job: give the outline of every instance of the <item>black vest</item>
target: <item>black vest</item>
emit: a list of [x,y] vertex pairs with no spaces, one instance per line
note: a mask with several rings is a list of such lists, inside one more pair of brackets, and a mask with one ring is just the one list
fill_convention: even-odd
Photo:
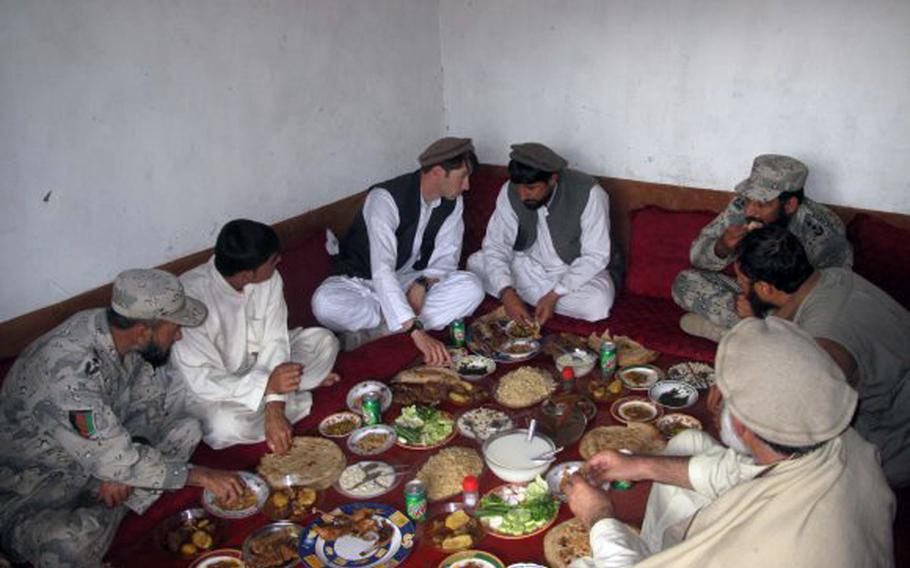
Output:
[[[399,223],[395,231],[397,246],[396,270],[401,269],[411,255],[421,209],[420,170],[374,185],[369,189],[382,188],[390,193],[398,209]],[[351,227],[341,241],[339,254],[333,257],[334,274],[371,279],[372,275],[369,248],[369,236],[361,208]],[[442,199],[440,205],[434,208],[423,233],[419,258],[411,268],[419,271],[426,267],[433,253],[437,234],[443,223],[455,208],[456,200]]]

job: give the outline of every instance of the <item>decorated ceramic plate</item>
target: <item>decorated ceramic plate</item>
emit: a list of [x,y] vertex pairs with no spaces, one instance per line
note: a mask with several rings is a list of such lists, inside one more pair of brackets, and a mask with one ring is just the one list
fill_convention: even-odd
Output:
[[355,431],[347,438],[347,447],[352,453],[363,456],[376,455],[383,453],[394,445],[396,441],[395,429],[390,426],[381,424],[376,425],[366,426]]
[[347,436],[362,425],[362,419],[360,415],[353,412],[345,411],[332,414],[323,419],[318,425],[318,429],[321,435],[331,438],[342,438]]
[[536,356],[541,350],[541,345],[539,341],[531,339],[515,339],[504,342],[494,354],[492,358],[497,362],[508,363],[519,362],[528,360]]
[[303,532],[303,526],[287,521],[280,521],[265,525],[253,531],[245,540],[243,546],[243,560],[249,568],[264,566],[271,568],[289,568],[298,566],[299,560],[297,545]]
[[645,397],[635,396],[628,396],[617,400],[611,405],[610,410],[611,415],[618,421],[623,423],[636,422],[649,422],[657,418],[663,414],[661,407]]
[[458,359],[456,365],[455,369],[462,378],[469,381],[478,381],[496,371],[496,362],[491,358],[481,355],[466,355]]
[[242,555],[241,550],[226,548],[214,550],[202,555],[191,564],[189,568],[246,568],[246,564],[242,560]]
[[[476,512],[488,534],[504,539],[524,539],[544,532],[553,524],[559,512],[559,501],[549,493],[549,488],[544,486],[543,495],[531,498],[530,486],[541,482],[533,481],[529,484],[507,483],[492,489],[481,499]],[[548,512],[545,516],[535,520],[528,516],[530,499],[537,499],[535,509]],[[485,514],[485,510],[489,511],[489,506],[499,509],[506,508],[505,513],[493,515]],[[499,498],[492,500],[494,496]]]
[[387,493],[396,486],[399,478],[395,469],[391,464],[380,461],[362,461],[350,465],[344,470],[335,485],[336,490],[343,495],[356,499],[374,498]]
[[677,364],[668,368],[667,375],[670,380],[680,380],[690,384],[698,389],[708,389],[715,381],[715,373],[713,368],[705,363],[692,361]]
[[388,386],[380,382],[371,380],[361,382],[351,387],[347,395],[346,404],[351,411],[358,414],[362,414],[361,410],[362,400],[365,395],[372,392],[376,392],[380,395],[381,409],[384,413],[392,405],[392,393]]
[[655,403],[670,409],[684,409],[692,406],[698,401],[698,392],[696,388],[686,382],[667,380],[665,381],[660,381],[649,389],[649,398]]
[[256,514],[264,505],[269,495],[269,487],[261,477],[250,472],[240,471],[238,473],[247,486],[247,490],[240,499],[232,503],[226,503],[219,501],[208,489],[203,492],[202,501],[204,508],[215,516],[230,519],[242,519]]
[[438,568],[505,568],[504,563],[497,557],[487,552],[478,550],[465,550],[451,555],[444,559],[438,566]]
[[[450,413],[424,406],[422,410],[432,414],[423,427],[409,428],[405,426],[408,422],[404,415],[398,417],[393,423],[397,436],[396,445],[403,448],[418,450],[428,450],[437,448],[446,444],[454,438],[456,434],[454,417]],[[419,437],[411,441],[402,436],[405,429]]]
[[621,368],[617,374],[627,388],[631,390],[647,390],[661,379],[662,373],[660,369],[652,365],[633,365]]
[[[344,504],[330,512],[319,517],[307,527],[301,538],[298,550],[302,566],[313,568],[325,568],[346,567],[369,568],[374,566],[393,567],[403,563],[415,546],[415,526],[403,513],[387,505],[375,503]],[[362,510],[367,511],[377,523],[377,531],[360,536],[350,533],[331,540],[326,540],[315,530],[321,527],[330,528],[337,514],[351,516]]]
[[456,421],[458,432],[464,437],[482,442],[494,434],[514,428],[514,423],[507,413],[495,408],[482,406],[465,412]]
[[660,430],[662,434],[668,438],[672,437],[687,429],[703,430],[702,423],[696,418],[690,415],[682,413],[671,413],[663,416],[655,421],[655,426]]

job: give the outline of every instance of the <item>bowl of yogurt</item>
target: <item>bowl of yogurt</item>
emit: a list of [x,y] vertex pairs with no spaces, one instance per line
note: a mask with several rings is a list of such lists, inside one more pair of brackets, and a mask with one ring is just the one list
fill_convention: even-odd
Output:
[[553,450],[557,447],[550,438],[538,432],[528,441],[528,429],[521,428],[504,431],[492,435],[483,443],[482,452],[486,463],[496,476],[504,481],[512,483],[522,483],[527,482],[544,473],[553,461],[536,461],[532,458]]

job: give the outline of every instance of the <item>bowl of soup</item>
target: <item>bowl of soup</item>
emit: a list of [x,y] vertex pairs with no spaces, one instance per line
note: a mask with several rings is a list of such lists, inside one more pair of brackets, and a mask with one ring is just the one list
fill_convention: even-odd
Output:
[[536,461],[532,458],[556,449],[554,442],[548,437],[538,432],[529,441],[527,436],[528,430],[523,428],[509,430],[492,435],[483,443],[482,452],[486,463],[496,476],[504,481],[512,483],[522,483],[527,482],[544,473],[553,461]]

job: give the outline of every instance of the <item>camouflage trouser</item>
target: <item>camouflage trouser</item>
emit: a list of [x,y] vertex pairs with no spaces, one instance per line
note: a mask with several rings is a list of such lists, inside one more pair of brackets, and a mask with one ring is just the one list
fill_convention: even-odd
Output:
[[[98,568],[123,518],[130,509],[141,514],[161,495],[163,491],[135,488],[124,505],[110,508],[97,500],[99,481],[94,478],[87,486],[67,487],[65,481],[59,484],[59,490],[79,492],[70,504],[40,509],[31,508],[19,514],[4,529],[3,546],[15,562],[31,562],[37,568]],[[197,419],[183,418],[174,421],[163,429],[152,443],[168,461],[187,462],[201,438],[201,426]]]
[[722,273],[693,269],[688,269],[681,272],[674,281],[672,287],[672,295],[677,304],[688,312],[702,315],[715,324],[728,329],[734,326],[740,319],[736,312],[736,298],[741,291],[735,279]]

